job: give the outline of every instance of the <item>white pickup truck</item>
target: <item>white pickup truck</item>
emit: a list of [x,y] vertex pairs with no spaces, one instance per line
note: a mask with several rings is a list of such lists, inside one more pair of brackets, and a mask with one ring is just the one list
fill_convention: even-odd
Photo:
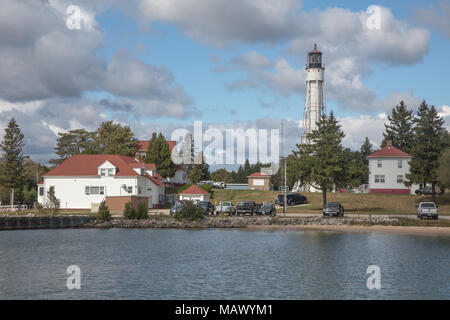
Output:
[[216,207],[216,211],[215,211],[217,215],[221,213],[225,213],[229,215],[231,215],[235,214],[235,208],[232,202],[228,201],[221,201]]
[[426,218],[438,219],[438,214],[437,205],[433,202],[421,202],[417,207],[417,216],[419,219]]

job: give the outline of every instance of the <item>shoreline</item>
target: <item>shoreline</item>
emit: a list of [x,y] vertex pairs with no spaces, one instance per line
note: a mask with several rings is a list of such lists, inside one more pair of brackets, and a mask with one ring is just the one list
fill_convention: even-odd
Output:
[[315,225],[271,225],[249,226],[245,228],[249,230],[280,231],[321,231],[345,233],[370,233],[393,234],[421,235],[450,236],[450,227],[435,227],[413,226],[399,226],[377,225],[368,226],[360,225],[321,225],[317,224]]

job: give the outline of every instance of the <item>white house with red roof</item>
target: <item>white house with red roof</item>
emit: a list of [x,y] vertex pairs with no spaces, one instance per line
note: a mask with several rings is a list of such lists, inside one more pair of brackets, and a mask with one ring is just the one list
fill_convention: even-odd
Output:
[[271,176],[268,175],[260,172],[255,172],[247,177],[248,179],[248,189],[251,190],[262,190],[267,191],[271,190]]
[[414,193],[414,190],[418,188],[417,184],[410,187],[405,186],[404,182],[409,171],[409,161],[412,159],[410,155],[393,146],[391,141],[389,139],[385,147],[373,153],[368,156],[369,164],[369,191],[372,193],[385,193],[408,194]]
[[151,209],[164,201],[164,184],[158,179],[154,164],[147,164],[142,160],[131,157],[116,155],[74,155],[44,175],[43,180],[38,189],[38,202],[44,204],[47,200],[47,193],[53,186],[56,196],[60,201],[61,209],[88,209],[106,199],[116,206],[122,206],[126,201],[135,199],[144,200]]
[[[176,185],[183,185],[191,182],[187,177],[187,172],[186,168],[182,165],[178,165],[174,177],[169,178],[161,180],[165,183]],[[148,140],[140,140],[135,143],[134,146],[138,155],[143,159],[144,159],[147,153],[149,142]],[[167,142],[169,146],[169,150],[172,151],[176,145],[176,141],[169,140]]]
[[190,187],[178,194],[179,198],[179,200],[187,200],[195,202],[202,201],[209,201],[210,199],[210,194],[206,191],[197,185],[192,185]]

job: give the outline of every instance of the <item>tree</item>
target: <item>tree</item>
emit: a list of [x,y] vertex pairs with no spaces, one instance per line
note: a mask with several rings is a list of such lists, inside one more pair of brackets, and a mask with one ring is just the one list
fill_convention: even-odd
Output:
[[135,141],[134,136],[129,126],[122,127],[122,125],[113,123],[113,121],[106,121],[101,124],[96,133],[93,143],[93,149],[92,151],[98,154],[115,154],[127,156],[134,156],[136,151],[133,145]]
[[450,186],[450,148],[447,147],[446,151],[442,153],[442,154],[439,160],[439,166],[437,170],[438,181],[442,191],[444,191],[444,189],[448,189]]
[[290,161],[288,173],[291,180],[300,181],[301,186],[309,185],[322,191],[323,205],[326,206],[326,201],[327,192],[346,184],[346,161],[341,141],[345,136],[340,126],[332,111],[329,116],[323,115],[317,125],[317,129],[308,134],[309,144],[297,144],[298,151],[294,151],[295,159]]
[[96,135],[96,132],[88,132],[84,129],[79,129],[75,130],[70,130],[64,133],[58,133],[57,144],[55,148],[55,154],[59,156],[59,158],[49,160],[49,163],[57,165],[61,163],[72,156],[78,154],[87,153],[89,154],[94,153],[96,148],[94,146],[93,141]]
[[209,171],[209,165],[204,162],[201,164],[193,164],[193,165],[192,169],[188,171],[188,177],[193,183],[197,183],[201,181],[208,180],[209,180],[210,176]]
[[446,143],[444,136],[446,131],[443,126],[444,120],[438,114],[434,106],[429,107],[424,100],[419,107],[417,116],[414,120],[414,144],[411,150],[410,173],[406,175],[407,180],[405,184],[410,185],[414,183],[426,185],[426,183],[431,183],[432,187],[432,200],[436,200],[435,186],[438,181],[438,174],[437,169],[439,166],[439,159],[443,151],[446,147]]
[[228,183],[232,182],[232,178],[231,173],[226,170],[227,169],[222,168],[217,170],[212,173],[211,174],[211,179],[217,182],[223,182]]
[[100,204],[98,212],[96,218],[98,219],[96,220],[107,222],[111,220],[112,218],[110,211],[104,199]]
[[15,191],[15,197],[16,203],[23,203],[24,169],[24,165],[26,157],[22,154],[24,146],[23,140],[24,136],[14,118],[12,118],[9,123],[5,131],[4,139],[0,144],[3,153],[0,159],[0,181],[3,186],[8,192],[13,188]]
[[166,178],[170,178],[174,176],[176,172],[177,168],[176,164],[172,161],[171,156],[171,152],[168,144],[161,132],[158,137],[154,132],[149,143],[145,160],[147,163],[151,163],[155,164],[158,173],[162,176]]
[[402,100],[399,105],[392,109],[392,114],[388,116],[389,124],[385,124],[385,128],[386,132],[383,135],[383,140],[381,146],[385,147],[387,139],[392,141],[392,145],[409,154],[413,146],[413,117],[412,110],[408,110],[406,105]]
[[368,161],[367,157],[372,153],[373,153],[373,147],[368,138],[369,137],[366,137],[360,149],[360,152],[361,158],[365,160],[364,162],[368,165]]

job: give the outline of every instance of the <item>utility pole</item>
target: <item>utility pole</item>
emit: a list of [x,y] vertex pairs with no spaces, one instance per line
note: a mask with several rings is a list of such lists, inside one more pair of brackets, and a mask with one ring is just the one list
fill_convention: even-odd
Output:
[[13,211],[14,203],[14,188],[11,188],[11,204],[10,202],[11,206],[11,211]]
[[286,215],[287,197],[287,184],[286,169],[286,165],[287,159],[288,158],[284,157],[284,201],[283,206],[284,218]]

